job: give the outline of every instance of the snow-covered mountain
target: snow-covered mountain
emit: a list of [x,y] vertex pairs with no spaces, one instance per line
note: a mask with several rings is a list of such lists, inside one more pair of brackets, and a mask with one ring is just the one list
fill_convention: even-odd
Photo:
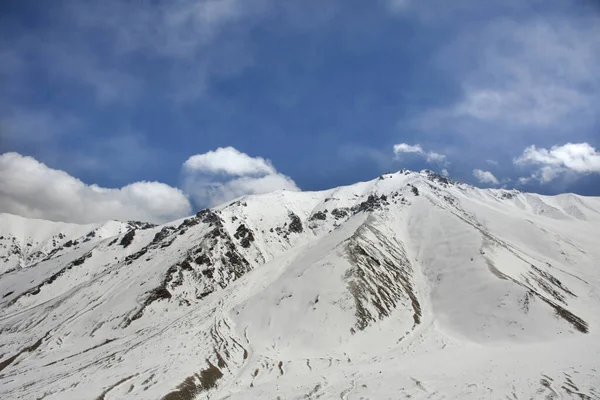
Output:
[[600,399],[600,199],[567,194],[548,196],[511,191],[473,188],[428,171],[402,171],[370,181],[320,192],[280,192],[244,197],[194,216],[160,226],[134,222],[85,225],[65,224],[0,214],[0,399],[245,399],[552,398]]
[[68,251],[72,246],[76,246],[80,243],[94,242],[121,234],[133,229],[143,229],[156,227],[152,224],[135,221],[124,222],[110,221],[100,224],[94,224],[82,225],[57,222],[35,219],[29,219],[9,214],[0,214],[0,274],[2,274],[34,264],[44,259],[54,257]]

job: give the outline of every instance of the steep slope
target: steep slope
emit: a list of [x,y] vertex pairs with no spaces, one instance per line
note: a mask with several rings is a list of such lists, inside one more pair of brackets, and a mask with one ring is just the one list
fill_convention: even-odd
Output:
[[427,171],[417,173],[403,170],[374,180],[321,192],[280,192],[244,197],[189,218],[157,227],[136,223],[81,226],[30,220],[4,215],[0,220],[2,235],[21,250],[3,253],[0,280],[0,397],[5,398],[85,399],[304,398],[555,398],[600,398],[598,329],[600,304],[599,238],[600,199],[569,195],[550,197],[513,191],[476,189]]

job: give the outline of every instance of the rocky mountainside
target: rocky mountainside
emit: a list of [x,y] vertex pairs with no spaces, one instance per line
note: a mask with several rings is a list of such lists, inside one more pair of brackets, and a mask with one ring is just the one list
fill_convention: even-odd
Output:
[[145,229],[155,227],[155,225],[143,222],[133,221],[126,222],[112,221],[101,224],[94,224],[82,225],[54,222],[36,219],[29,219],[9,214],[0,214],[0,274],[6,273],[35,264],[43,260],[58,256],[81,243],[93,242],[118,235],[134,229]]
[[427,171],[413,172],[403,170],[374,180],[320,192],[280,192],[244,197],[185,219],[159,226],[135,222],[76,225],[0,215],[0,399],[263,399],[532,398],[600,399],[600,199],[567,194],[552,197],[506,190],[478,189]]

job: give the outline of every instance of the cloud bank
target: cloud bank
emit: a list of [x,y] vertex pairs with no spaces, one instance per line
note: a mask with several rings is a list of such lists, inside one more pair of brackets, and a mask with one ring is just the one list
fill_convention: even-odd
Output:
[[12,152],[0,155],[0,211],[21,215],[27,217],[69,222],[88,223],[113,219],[126,220],[140,220],[152,222],[165,222],[191,214],[192,209],[186,195],[180,190],[159,182],[136,182],[117,189],[105,188],[95,185],[88,185],[65,172],[51,168],[33,158]]
[[290,177],[278,172],[269,160],[258,157],[252,157],[231,147],[227,147],[192,156],[183,164],[184,189],[199,206],[213,206],[247,194],[259,194],[281,189],[299,191],[298,187]]
[[244,195],[259,194],[282,189],[296,191],[300,190],[291,178],[278,172],[269,160],[259,157],[251,157],[230,146],[191,156],[182,166],[183,181],[182,190],[163,183],[143,181],[135,182],[119,188],[104,188],[94,184],[89,185],[63,171],[51,168],[33,158],[13,152],[0,155],[0,212],[6,212],[27,217],[79,223],[89,223],[113,219],[122,220],[138,220],[161,223],[166,222],[189,215],[192,211],[191,197],[197,207],[213,206]]
[[532,180],[537,180],[543,183],[549,182],[561,175],[568,173],[578,175],[594,173],[600,173],[600,152],[588,143],[568,143],[561,146],[554,146],[549,149],[542,148],[538,148],[534,145],[527,147],[519,157],[513,160],[515,164],[524,166],[529,165],[534,165],[540,167],[529,177],[520,178],[520,183],[526,183]]

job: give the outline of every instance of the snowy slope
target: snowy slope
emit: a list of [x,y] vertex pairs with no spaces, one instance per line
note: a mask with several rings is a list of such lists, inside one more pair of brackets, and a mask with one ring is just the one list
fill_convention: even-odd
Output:
[[446,179],[429,171],[413,172],[403,170],[371,181],[321,192],[278,192],[242,198],[182,220],[155,227],[139,223],[63,224],[0,214],[0,399],[137,399],[376,398],[600,398],[600,199],[567,194],[552,197],[506,190],[480,189]]
[[110,221],[100,224],[92,224],[82,225],[69,223],[55,222],[36,219],[29,219],[5,213],[0,213],[0,274],[16,269],[27,267],[51,255],[67,251],[72,245],[76,246],[80,242],[84,243],[114,236],[125,232],[133,228],[151,227],[151,224],[132,221],[128,222]]

